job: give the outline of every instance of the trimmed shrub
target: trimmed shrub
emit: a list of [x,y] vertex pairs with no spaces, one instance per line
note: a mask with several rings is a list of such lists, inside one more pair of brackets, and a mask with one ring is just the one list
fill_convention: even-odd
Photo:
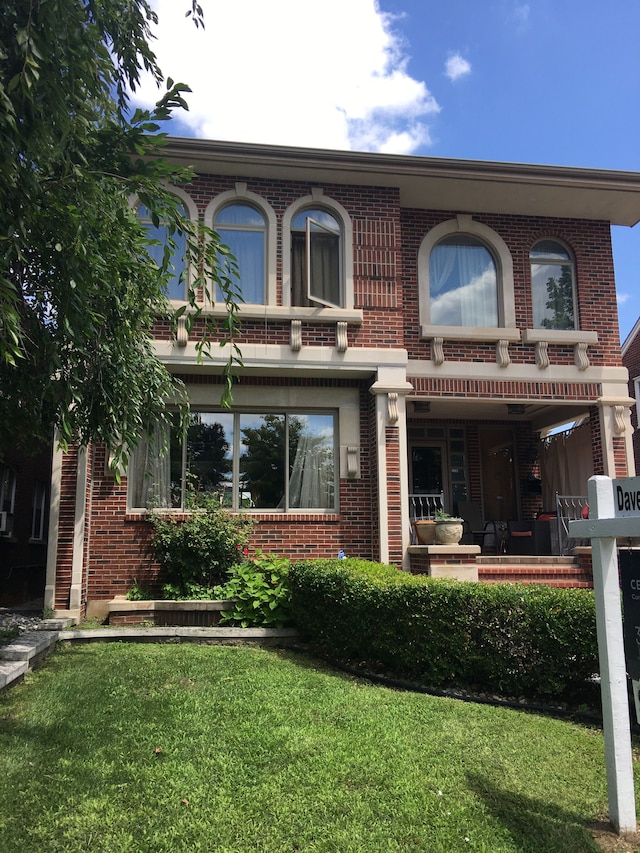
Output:
[[317,651],[336,661],[361,665],[373,672],[382,672],[437,688],[455,686],[544,701],[578,699],[599,667],[593,591],[520,584],[481,584],[413,576],[395,568],[357,559],[312,561],[292,564],[288,575],[295,621]]
[[202,588],[209,588],[224,581],[228,570],[243,559],[243,552],[246,548],[252,526],[251,520],[241,515],[233,514],[222,508],[214,497],[203,498],[199,506],[195,506],[186,520],[177,520],[169,513],[155,512],[148,517],[153,527],[151,546],[156,558],[164,570],[164,575],[168,586],[167,593],[176,598],[202,597]]

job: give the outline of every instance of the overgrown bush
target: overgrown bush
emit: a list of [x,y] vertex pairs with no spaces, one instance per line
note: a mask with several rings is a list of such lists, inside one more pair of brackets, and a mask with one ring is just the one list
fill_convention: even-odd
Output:
[[162,567],[172,597],[189,598],[194,596],[194,592],[210,588],[223,582],[229,569],[243,559],[253,522],[245,516],[230,513],[219,505],[214,496],[203,499],[191,509],[189,516],[184,520],[177,520],[169,513],[156,512],[149,516],[153,527],[151,546],[155,556]]
[[244,627],[269,627],[280,628],[290,624],[290,596],[287,583],[289,560],[257,552],[255,557],[230,568],[228,581],[216,590],[218,598],[234,600],[234,608],[222,614],[221,624],[232,624]]
[[455,686],[541,700],[577,700],[598,668],[594,597],[591,590],[553,588],[539,585],[471,583],[413,576],[389,566],[351,559],[293,563],[288,574],[294,620],[317,650],[336,661],[362,663],[372,671],[381,671],[433,687]]

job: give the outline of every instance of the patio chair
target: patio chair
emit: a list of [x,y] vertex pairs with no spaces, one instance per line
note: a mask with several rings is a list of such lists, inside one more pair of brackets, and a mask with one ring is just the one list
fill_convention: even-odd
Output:
[[498,554],[500,543],[496,521],[483,521],[480,505],[476,502],[470,501],[458,501],[458,513],[464,521],[462,544],[479,544],[482,552],[492,551]]

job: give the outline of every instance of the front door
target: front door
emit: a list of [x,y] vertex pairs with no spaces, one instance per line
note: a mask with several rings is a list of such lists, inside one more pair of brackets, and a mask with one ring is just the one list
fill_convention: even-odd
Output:
[[487,427],[480,430],[480,445],[484,519],[488,520],[505,521],[518,518],[515,467],[514,437],[512,428]]

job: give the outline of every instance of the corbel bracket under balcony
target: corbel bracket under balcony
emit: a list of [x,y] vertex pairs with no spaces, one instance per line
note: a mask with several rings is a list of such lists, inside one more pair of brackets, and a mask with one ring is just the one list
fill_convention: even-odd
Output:
[[496,363],[501,367],[508,367],[511,363],[509,351],[509,344],[513,342],[519,342],[521,338],[519,329],[511,327],[488,328],[482,327],[466,327],[425,325],[421,327],[421,339],[431,341],[431,355],[434,366],[440,366],[445,362],[444,349],[444,341],[452,341],[475,342],[480,343],[493,342],[496,346]]
[[574,351],[574,364],[581,371],[588,369],[590,365],[588,354],[588,347],[598,343],[598,335],[596,331],[567,330],[530,329],[524,329],[522,338],[524,343],[535,344],[535,357],[536,363],[541,370],[549,367],[550,361],[548,351],[549,345],[572,346]]

